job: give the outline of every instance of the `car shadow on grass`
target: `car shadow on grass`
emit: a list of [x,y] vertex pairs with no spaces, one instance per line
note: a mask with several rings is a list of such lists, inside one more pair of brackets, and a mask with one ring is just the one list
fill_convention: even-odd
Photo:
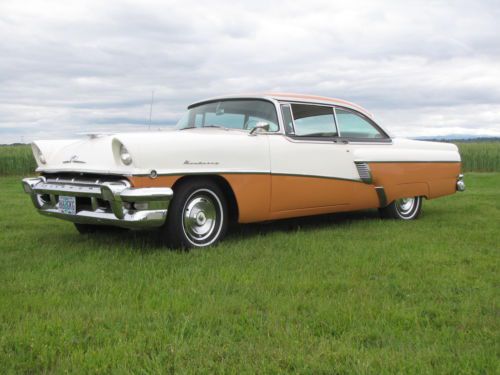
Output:
[[272,221],[259,223],[245,224],[237,224],[231,227],[226,237],[229,238],[238,236],[245,237],[260,236],[280,232],[289,232],[304,231],[328,228],[334,225],[338,227],[348,225],[354,222],[360,222],[366,220],[378,220],[380,217],[377,210],[360,211],[341,213],[328,214],[286,219]]
[[[287,232],[306,231],[327,228],[334,226],[339,227],[366,220],[378,220],[379,216],[377,210],[369,210],[344,213],[329,214],[271,221],[258,223],[244,224],[235,224],[231,225],[226,236],[227,240],[250,241],[255,237],[267,235],[280,232]],[[144,253],[151,253],[159,251],[180,251],[178,250],[170,249],[161,241],[158,230],[126,230],[118,228],[110,228],[105,231],[90,234],[80,235],[75,231],[67,234],[70,236],[79,236],[78,243],[87,242],[92,248],[94,244],[100,249],[107,248],[111,249],[122,248],[132,249]]]

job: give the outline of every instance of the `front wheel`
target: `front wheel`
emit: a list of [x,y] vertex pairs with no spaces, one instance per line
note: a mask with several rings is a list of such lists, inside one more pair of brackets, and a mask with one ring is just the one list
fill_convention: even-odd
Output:
[[209,179],[201,179],[197,180],[188,180],[182,183],[175,189],[174,197],[169,206],[166,223],[161,229],[161,235],[170,247],[175,248],[207,247],[216,243],[222,239],[226,232],[228,223],[227,204],[225,197],[218,185]]
[[421,212],[422,204],[422,197],[414,197],[410,198],[403,198],[396,200],[387,206],[379,209],[380,214],[382,218],[397,219],[404,220],[408,220],[417,219]]

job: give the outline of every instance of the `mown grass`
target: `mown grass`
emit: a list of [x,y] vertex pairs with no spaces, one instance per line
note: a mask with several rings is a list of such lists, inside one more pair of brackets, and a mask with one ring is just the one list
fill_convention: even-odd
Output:
[[446,373],[451,374],[498,373],[499,344],[499,270],[500,174],[466,174],[468,190],[464,193],[426,202],[420,219],[413,222],[382,221],[371,211],[347,215],[338,215],[237,227],[221,246],[201,251],[175,252],[159,247],[148,233],[131,232],[123,234],[82,236],[68,223],[40,216],[34,212],[29,198],[22,193],[18,177],[2,177],[0,185],[0,354],[0,373],[128,373],[302,373],[317,374]]
[[[468,172],[472,171],[487,172],[500,172],[500,142],[457,142],[462,158],[462,163],[463,171]],[[0,176],[19,175],[31,175],[36,168],[36,164],[29,146],[22,145],[16,146],[0,146]]]

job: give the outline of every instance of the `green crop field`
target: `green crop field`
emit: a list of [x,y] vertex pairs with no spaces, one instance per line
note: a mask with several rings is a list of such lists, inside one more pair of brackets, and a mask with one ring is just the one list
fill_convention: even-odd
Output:
[[182,253],[159,247],[148,233],[129,232],[81,237],[71,224],[37,215],[28,197],[21,192],[20,177],[0,177],[0,374],[77,373],[243,373],[374,374],[389,373],[490,374],[499,373],[500,339],[499,299],[500,271],[500,173],[467,173],[467,192],[425,202],[422,217],[414,222],[381,221],[374,211],[236,227],[219,247]]
[[32,175],[36,167],[36,163],[31,150],[31,147],[27,145],[19,145],[15,146],[0,146],[0,176],[13,175]]
[[456,143],[459,148],[463,164],[462,166],[464,171],[491,172],[495,171],[500,172],[500,142],[458,142]]

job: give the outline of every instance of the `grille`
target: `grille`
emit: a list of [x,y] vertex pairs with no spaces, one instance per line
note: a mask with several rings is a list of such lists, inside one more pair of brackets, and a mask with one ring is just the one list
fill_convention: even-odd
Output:
[[44,184],[50,189],[55,189],[56,191],[49,194],[40,195],[43,197],[47,196],[46,202],[59,202],[59,195],[66,195],[65,192],[69,195],[75,196],[76,202],[76,211],[94,211],[98,210],[106,212],[112,212],[110,202],[100,198],[101,192],[101,185],[108,182],[130,186],[126,179],[122,176],[108,175],[101,175],[78,173],[48,173],[44,175],[46,181]]
[[363,162],[356,162],[356,166],[358,171],[358,173],[362,181],[366,183],[370,183],[372,182],[372,178],[370,169],[368,164]]
[[104,182],[113,182],[117,181],[124,180],[124,176],[106,175],[87,174],[81,173],[78,174],[74,173],[48,173],[44,175],[48,183],[65,183],[83,185],[98,185]]

